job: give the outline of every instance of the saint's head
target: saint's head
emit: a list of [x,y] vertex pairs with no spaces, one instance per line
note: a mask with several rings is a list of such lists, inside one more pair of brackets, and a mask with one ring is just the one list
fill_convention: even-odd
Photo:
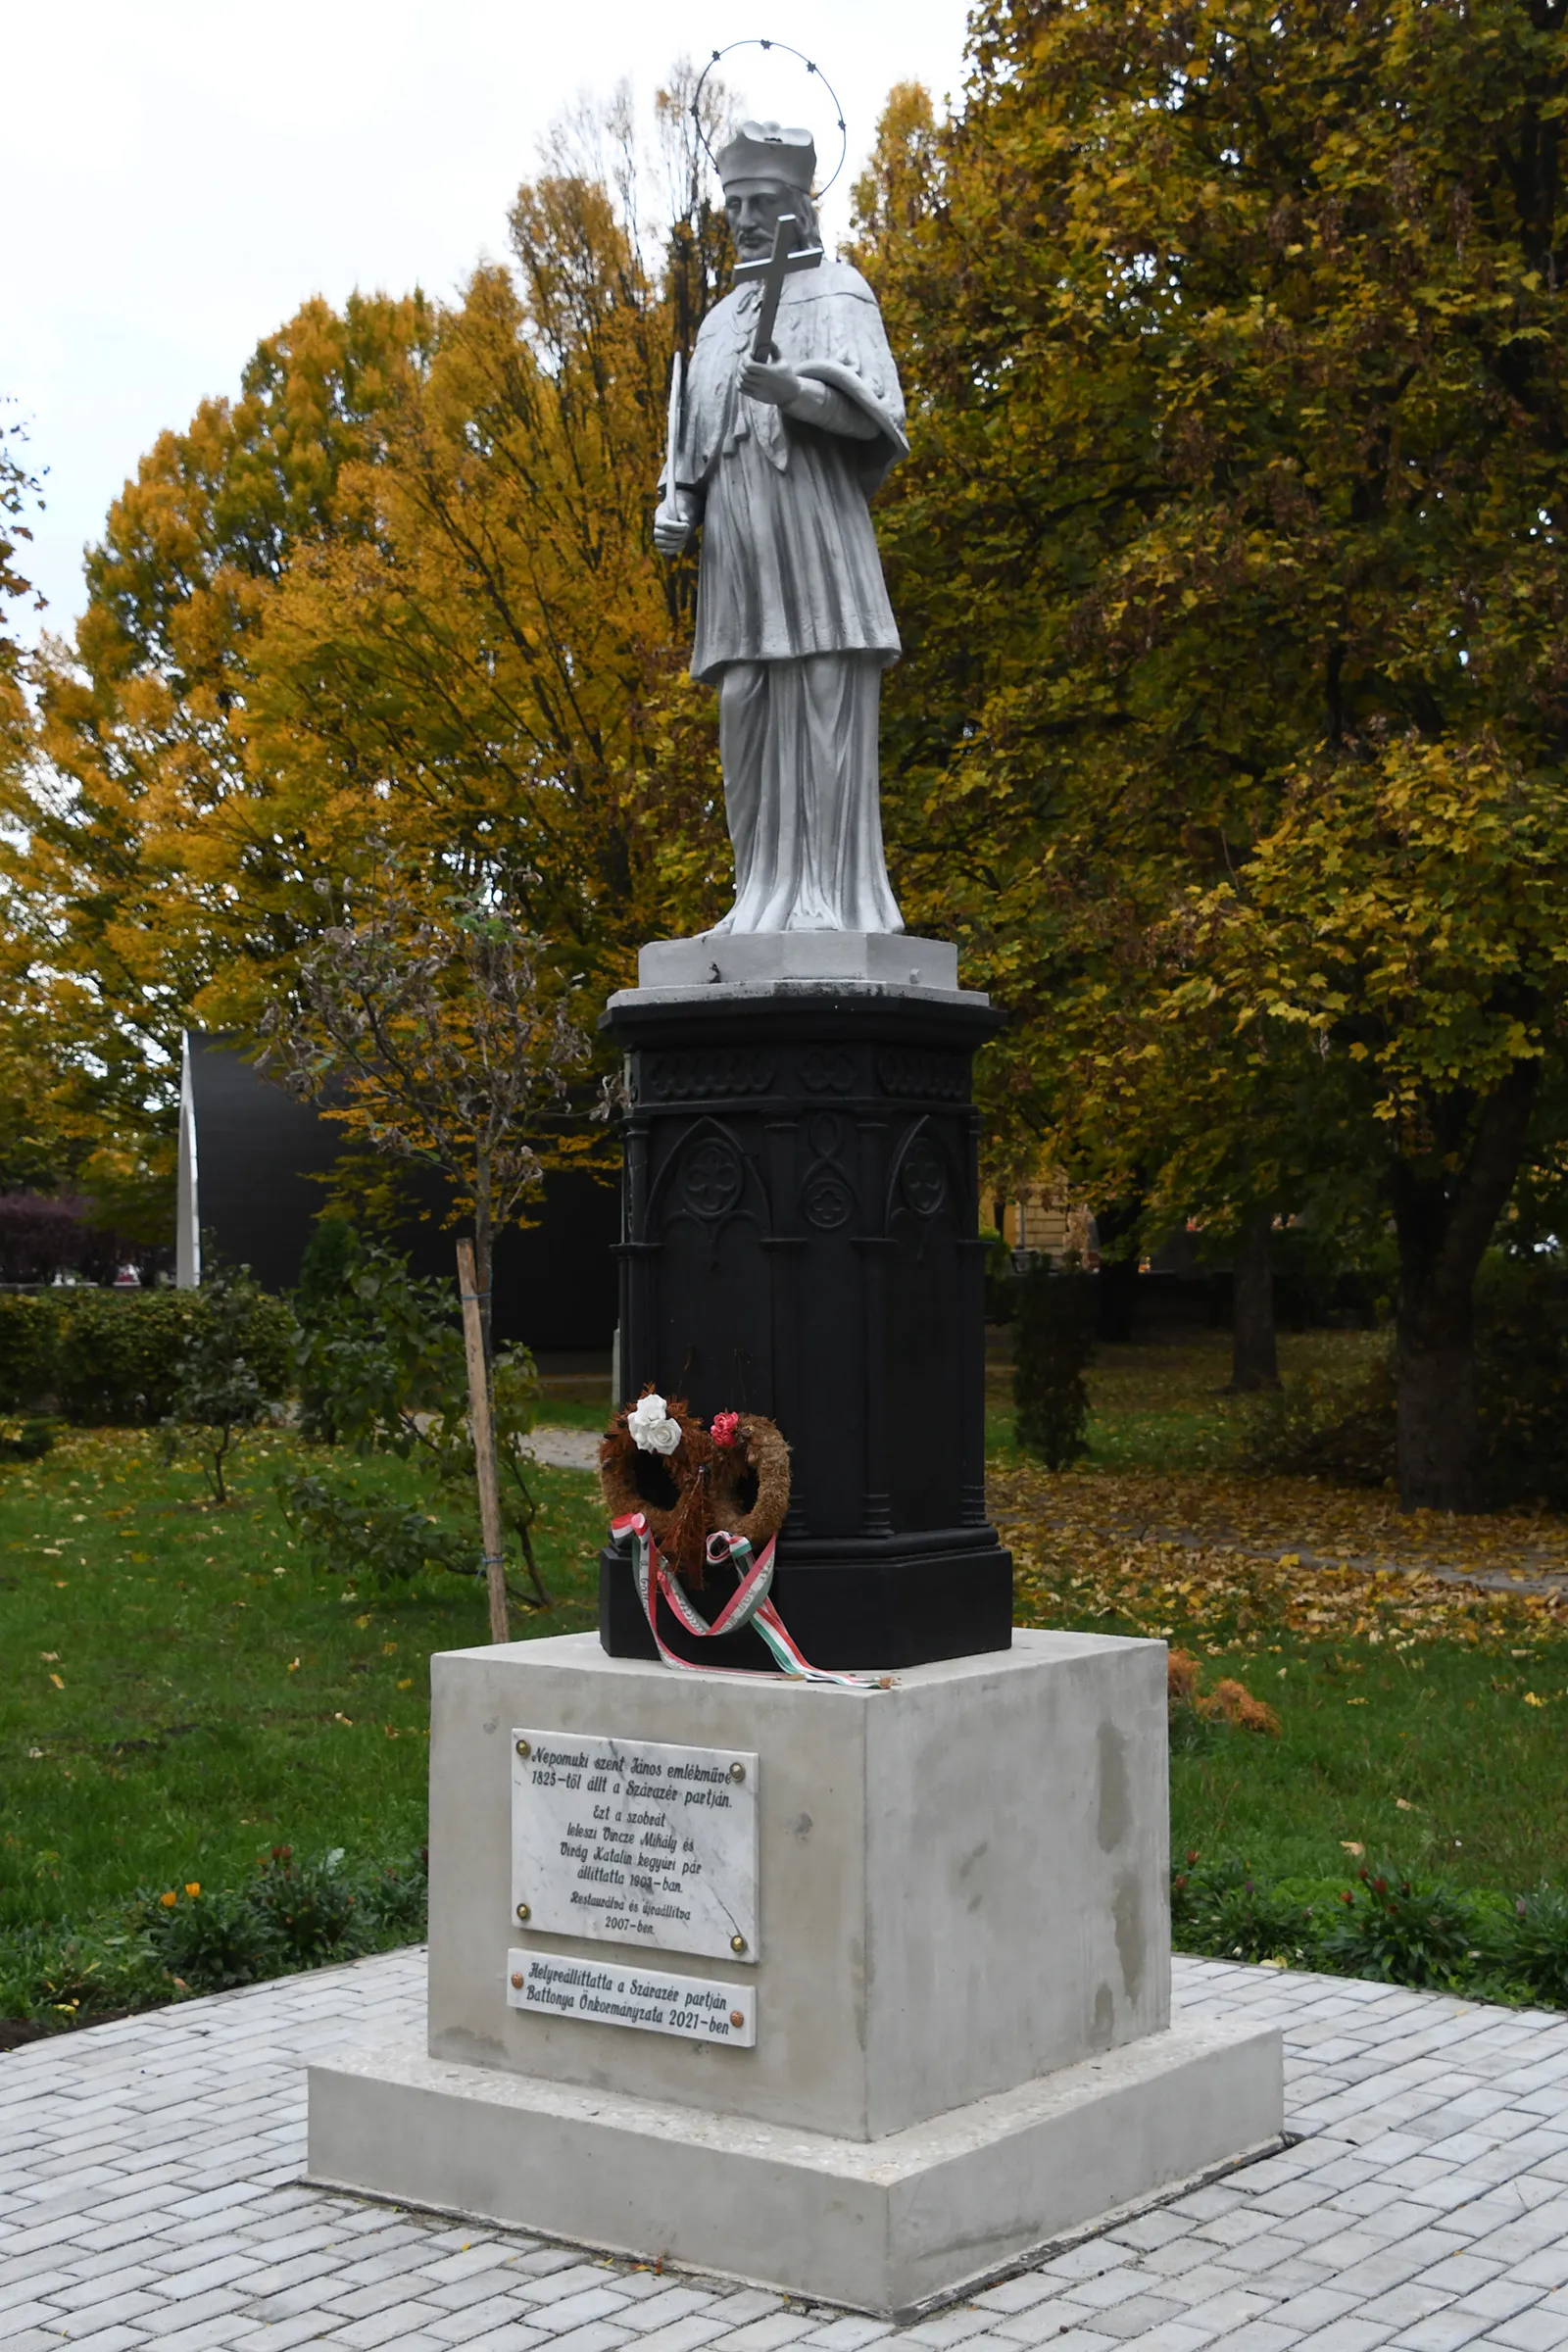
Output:
[[799,224],[794,242],[800,248],[818,241],[816,215],[809,193],[816,167],[815,145],[809,130],[748,121],[716,157],[731,232],[741,261],[762,261],[771,253],[777,220],[785,214],[793,214]]

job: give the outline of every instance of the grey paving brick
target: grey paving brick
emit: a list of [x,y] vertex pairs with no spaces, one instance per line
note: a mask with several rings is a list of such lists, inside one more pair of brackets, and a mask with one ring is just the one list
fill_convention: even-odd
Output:
[[1006,2314],[1027,2310],[1057,2289],[1057,2281],[1046,2278],[1040,2271],[1026,2271],[978,2293],[972,2299],[975,2309],[997,2314]]
[[[619,2324],[638,2333],[649,2333],[711,2306],[715,2299],[712,2290],[674,2284],[662,2279],[650,2280],[647,2274],[620,2281],[623,2290],[651,2284],[656,2291],[642,2294],[637,2301],[628,2303],[622,2314]],[[879,2322],[840,2323],[879,2326]]]
[[634,2338],[628,2334],[626,2342],[636,2342],[647,2352],[697,2352],[725,2333],[725,2323],[699,2313],[693,2313],[644,2337]]
[[350,2352],[376,2352],[381,2345],[400,2345],[425,2322],[439,2316],[434,2307],[405,2299],[392,2306],[332,2327],[328,2339],[334,2344],[352,2348]]
[[551,2335],[548,2339],[553,2352],[616,2352],[616,2348],[629,2340],[625,2330],[604,2322],[595,2322],[575,2328],[563,2335]]
[[1491,2330],[1484,2341],[1508,2346],[1511,2352],[1558,2352],[1558,2348],[1568,2343],[1568,2306],[1554,2313],[1542,2305],[1519,2314]]
[[860,2315],[843,2315],[813,2329],[805,2340],[816,2352],[862,2352],[863,2347],[892,2333],[892,2323],[873,2319]]
[[145,2346],[151,2341],[142,2329],[122,2322],[107,2320],[100,2326],[96,2314],[92,2319],[82,2321],[82,2332],[72,2332],[57,2340],[68,2342],[74,2352],[132,2352],[132,2348]]
[[505,2323],[483,2336],[464,2338],[465,2352],[537,2352],[537,2348],[549,2340],[534,2330],[514,2323]]
[[60,2327],[74,2341],[89,2328],[105,2328],[117,2325],[136,2328],[139,2333],[145,2333],[143,2323],[148,2313],[161,2307],[157,2296],[144,2289],[130,2289],[111,2294],[104,2294],[101,2282],[94,2282],[73,2306],[60,2299]]
[[[947,2352],[947,2348],[983,2334],[996,2324],[996,2313],[969,2305],[957,2305],[906,2329],[903,2340],[929,2348],[927,2352]],[[771,2352],[770,2344],[756,2342],[752,2352]],[[774,2328],[774,2321],[758,2324],[764,2329]],[[795,2338],[779,2335],[772,2340],[779,2342],[791,2341]],[[754,2330],[745,2330],[747,2337],[754,2336]],[[801,2333],[808,2332],[808,2328],[802,2328]]]
[[[523,2264],[515,2266],[518,2292],[530,2303],[543,2307],[567,2300],[583,2292],[606,2286],[612,2275],[601,2266],[584,2262],[580,2259],[541,2277],[533,2273],[530,2266]],[[445,2273],[447,2266],[432,2266],[427,2276],[439,2280]]]
[[1479,2341],[1487,2329],[1488,2323],[1477,2315],[1466,2315],[1450,2310],[1434,2315],[1401,2330],[1391,2340],[1395,2352],[1458,2352],[1460,2347]]
[[312,2315],[246,2326],[248,2331],[234,2334],[230,2352],[294,2352],[294,2347],[306,2342],[319,2340],[323,2324],[318,2316]]
[[[725,2352],[775,2352],[810,2332],[812,2323],[808,2319],[779,2310],[747,2323],[724,2336]],[[980,2318],[980,2328],[965,2327],[961,2315],[951,2315],[932,2324],[939,2329],[956,2327],[956,2332],[943,2332],[934,2340],[943,2345],[961,2341],[964,2334],[981,2332],[985,2323],[983,2315],[969,2315]],[[919,2328],[910,2331],[917,2341],[931,2342]]]
[[1188,2321],[1187,2309],[1164,2298],[1145,2293],[1136,2295],[1111,2307],[1096,2311],[1093,2318],[1094,2328],[1123,2342],[1140,2342],[1147,2333],[1166,2321]]
[[1303,2351],[1318,2352],[1370,2352],[1388,2342],[1390,2331],[1387,2324],[1346,2315],[1300,2339]]

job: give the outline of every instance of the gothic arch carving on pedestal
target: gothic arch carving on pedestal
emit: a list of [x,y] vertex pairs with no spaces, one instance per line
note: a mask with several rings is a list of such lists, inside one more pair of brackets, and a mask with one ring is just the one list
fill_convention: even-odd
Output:
[[672,1224],[688,1218],[710,1234],[715,1246],[721,1228],[738,1217],[750,1218],[765,1236],[771,1229],[770,1204],[761,1175],[728,1124],[710,1117],[695,1122],[662,1168],[649,1196],[646,1239],[657,1239]]
[[942,1215],[960,1223],[967,1190],[964,1173],[940,1128],[926,1115],[911,1121],[891,1158],[884,1207],[884,1231],[890,1233],[901,1210],[911,1215],[923,1225]]

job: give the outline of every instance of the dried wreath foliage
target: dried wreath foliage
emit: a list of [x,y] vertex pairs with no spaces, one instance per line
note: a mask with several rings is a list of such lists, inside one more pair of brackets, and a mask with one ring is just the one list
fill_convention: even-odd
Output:
[[760,1414],[740,1414],[730,1444],[721,1446],[690,1411],[685,1398],[670,1398],[665,1410],[681,1427],[681,1444],[666,1457],[641,1450],[626,1427],[631,1406],[617,1413],[600,1446],[600,1480],[607,1508],[613,1519],[641,1511],[663,1557],[696,1589],[705,1583],[707,1538],[720,1531],[760,1550],[781,1530],[791,1497],[789,1446],[773,1421]]

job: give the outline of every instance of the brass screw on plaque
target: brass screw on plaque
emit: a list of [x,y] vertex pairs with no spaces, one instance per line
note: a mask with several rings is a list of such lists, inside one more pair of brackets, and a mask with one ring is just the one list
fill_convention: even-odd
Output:
[[530,1906],[524,1902],[519,1902],[516,1907],[516,1916],[519,1921],[526,1922],[530,1916]]
[[[744,2013],[739,2010],[732,2010],[730,2014],[730,2024],[737,2029],[743,2027],[745,2022]],[[520,1978],[514,1981],[520,1984]]]
[[731,1936],[731,1949],[737,1953],[744,1953],[748,1947],[747,1940],[743,1935],[738,1933]]
[[731,1782],[738,1783],[744,1782],[746,1775],[746,1768],[741,1762],[737,1761],[730,1764],[728,1776]]
[[515,1743],[515,1752],[521,1758],[527,1758],[531,1752],[529,1742],[525,1740],[518,1740]]
[[514,1988],[522,1989],[524,1983],[524,1979],[521,1972],[513,1972],[510,1980]]

